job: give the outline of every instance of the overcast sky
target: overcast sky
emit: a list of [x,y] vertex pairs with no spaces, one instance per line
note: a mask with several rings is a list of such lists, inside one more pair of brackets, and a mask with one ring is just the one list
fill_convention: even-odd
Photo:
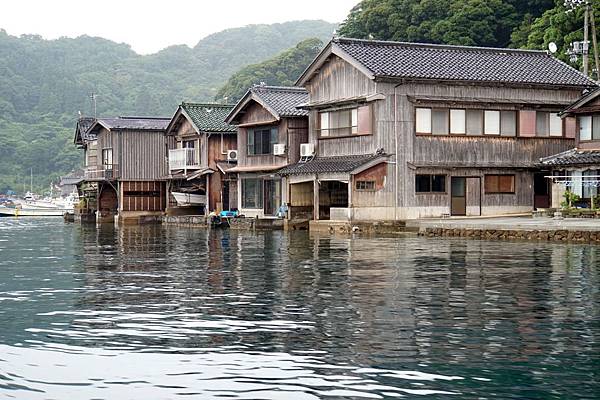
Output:
[[106,38],[117,42],[130,44],[135,51],[142,54],[153,53],[170,45],[183,44],[193,46],[202,38],[212,33],[229,28],[261,23],[273,23],[304,19],[321,19],[331,22],[342,22],[350,10],[360,0],[304,0],[300,1],[276,0],[96,0],[0,0],[2,4],[0,8],[0,28],[12,35],[37,34],[47,39],[55,39],[62,36],[76,37],[84,34]]

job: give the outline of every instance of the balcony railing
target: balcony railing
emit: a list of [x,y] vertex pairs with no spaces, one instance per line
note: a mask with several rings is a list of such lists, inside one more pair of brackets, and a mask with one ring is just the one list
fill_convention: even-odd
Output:
[[119,178],[119,169],[117,164],[106,164],[104,165],[87,167],[84,172],[85,179],[96,180],[111,180]]
[[200,159],[197,152],[197,149],[193,148],[183,148],[179,149],[175,149],[169,150],[169,171],[178,170],[196,169],[200,168]]

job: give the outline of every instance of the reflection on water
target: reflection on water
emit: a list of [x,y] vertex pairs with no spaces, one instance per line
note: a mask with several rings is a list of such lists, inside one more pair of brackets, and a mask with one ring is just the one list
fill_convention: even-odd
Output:
[[115,228],[68,225],[53,219],[1,219],[0,224],[0,398],[52,399],[75,398],[213,398],[278,399],[427,397],[432,398],[592,398],[600,391],[600,317],[599,246],[472,241],[458,239],[317,237],[303,233],[212,231],[156,226]]

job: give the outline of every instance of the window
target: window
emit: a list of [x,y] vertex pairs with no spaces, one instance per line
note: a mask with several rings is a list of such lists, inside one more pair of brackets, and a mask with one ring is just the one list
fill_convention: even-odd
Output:
[[551,136],[558,137],[562,137],[563,135],[563,127],[562,120],[557,113],[549,113],[549,135]]
[[482,135],[483,131],[483,114],[482,110],[466,110],[466,131],[467,135]]
[[446,175],[416,175],[415,180],[415,191],[418,193],[446,193]]
[[545,112],[541,112],[539,111],[537,112],[536,113],[536,136],[541,137],[545,137],[549,135],[549,113]]
[[371,110],[370,106],[366,105],[360,107],[348,109],[332,111],[326,111],[319,113],[319,128],[321,137],[332,137],[349,136],[359,134],[372,134],[371,123]]
[[484,184],[486,194],[493,194],[504,193],[515,194],[515,175],[485,175],[485,179]]
[[582,116],[580,117],[579,118],[579,140],[583,141],[592,140],[592,117],[590,116]]
[[449,131],[449,124],[448,109],[432,109],[431,112],[432,120],[431,124],[432,130],[432,135],[448,135]]
[[356,181],[356,190],[363,191],[371,191],[375,190],[375,181],[370,180],[372,181]]
[[427,134],[431,134],[431,109],[425,108],[416,108],[416,133]]
[[466,110],[452,109],[450,111],[450,134],[466,134]]
[[113,155],[112,148],[107,148],[102,150],[102,163],[106,170],[107,169],[112,169],[113,167]]
[[273,145],[277,143],[278,132],[276,128],[264,128],[260,129],[248,130],[247,141],[247,155],[264,155],[273,153]]
[[255,209],[259,209],[263,207],[263,198],[262,194],[263,190],[263,179],[257,178],[246,178],[242,180],[242,208]]
[[592,119],[592,139],[595,140],[600,140],[600,115],[594,115]]
[[487,135],[500,135],[500,111],[495,111],[485,110],[484,113],[484,133]]
[[196,142],[196,140],[183,140],[182,143],[182,148],[195,148]]
[[516,111],[500,111],[500,130],[501,136],[513,137],[516,136],[517,126],[517,118]]

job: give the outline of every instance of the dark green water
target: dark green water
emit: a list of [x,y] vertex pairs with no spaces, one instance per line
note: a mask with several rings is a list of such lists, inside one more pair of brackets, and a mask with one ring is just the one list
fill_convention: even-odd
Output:
[[0,398],[35,399],[255,399],[470,398],[531,399],[600,398],[600,247],[592,246],[413,238],[335,238],[273,232],[257,233],[150,226],[117,229],[66,225],[59,219],[19,219],[0,219]]

